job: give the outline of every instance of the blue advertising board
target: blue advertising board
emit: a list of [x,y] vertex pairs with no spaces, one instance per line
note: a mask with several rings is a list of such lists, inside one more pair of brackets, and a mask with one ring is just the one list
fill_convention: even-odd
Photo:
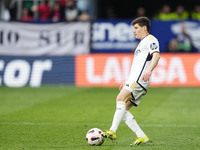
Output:
[[[130,53],[133,52],[137,45],[139,41],[140,40],[136,39],[133,33],[133,27],[131,24],[132,20],[98,20],[93,23],[92,37],[92,41],[91,45],[93,54],[94,53],[122,53],[126,52]],[[163,21],[151,20],[151,27],[150,34],[154,35],[158,40],[160,45],[160,52],[165,52],[167,51],[167,47],[170,41],[180,35],[183,35],[182,30],[184,25],[184,33],[186,33],[189,37],[193,45],[194,50],[193,48],[192,52],[197,52],[200,47],[200,27],[200,22],[194,21]]]
[[74,56],[60,57],[25,57],[19,56],[15,57],[11,56],[1,56],[0,59],[0,85],[4,85],[10,87],[22,87],[28,85],[32,87],[38,87],[45,84],[74,84],[74,75],[75,77],[74,68]]

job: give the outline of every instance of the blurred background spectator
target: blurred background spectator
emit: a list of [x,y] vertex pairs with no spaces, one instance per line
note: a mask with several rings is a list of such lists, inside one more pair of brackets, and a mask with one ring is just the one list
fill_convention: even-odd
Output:
[[11,0],[9,4],[10,19],[12,21],[18,20],[19,18],[20,15],[21,17],[21,10],[22,12],[21,5],[17,5],[20,4],[16,1],[18,0]]
[[83,13],[82,11],[79,17],[78,16],[78,21],[86,21],[90,20],[90,17],[88,12],[87,11],[83,11]]
[[11,20],[10,19],[10,14],[8,8],[7,9],[6,5],[4,1],[0,1],[0,20],[7,21]]
[[27,8],[23,8],[22,15],[20,19],[20,21],[22,21],[26,22],[27,21],[28,22],[33,21],[33,17],[34,16],[30,15],[30,10]]
[[166,4],[162,6],[162,8],[158,14],[155,18],[156,19],[164,21],[169,21],[173,19],[173,15],[171,11],[171,7],[167,4]]
[[59,22],[61,20],[62,14],[61,16],[60,4],[57,2],[56,1],[53,5],[53,7],[50,14],[50,17],[53,22]]
[[178,42],[178,51],[181,52],[193,52],[193,46],[191,38],[187,33],[185,29],[185,25],[183,23],[181,29],[182,32],[176,36],[176,38]]
[[144,7],[139,7],[138,9],[137,7],[136,17],[135,18],[143,16],[147,16],[146,13],[146,11]]
[[34,12],[37,11],[39,12],[39,18],[42,22],[43,21],[50,19],[50,14],[51,8],[48,0],[44,0],[43,2],[42,0],[40,5],[36,5],[32,6],[31,10]]
[[166,52],[173,53],[177,53],[178,51],[178,42],[176,38],[172,38],[174,39],[171,39],[167,46],[166,50],[164,51]]
[[178,5],[175,11],[175,12],[172,13],[172,17],[173,19],[178,21],[185,20],[189,19],[190,18],[189,13],[189,12],[185,10],[184,6],[180,5],[179,6]]
[[194,20],[199,20],[200,22],[200,5],[196,5],[195,4],[194,9],[191,14],[191,18]]
[[64,20],[65,18],[65,8],[67,5],[67,0],[59,0],[58,2],[60,6],[61,19]]
[[181,52],[187,53],[191,52],[194,52],[194,49],[192,41],[190,36],[186,33],[185,26],[186,25],[182,24],[181,29],[182,32],[177,35],[176,36],[175,38],[171,39],[167,47],[166,52],[174,52],[172,53]]
[[80,16],[80,12],[81,13],[76,4],[76,1],[74,0],[68,0],[67,5],[67,7],[65,9],[65,18],[67,22],[77,21],[79,16]]

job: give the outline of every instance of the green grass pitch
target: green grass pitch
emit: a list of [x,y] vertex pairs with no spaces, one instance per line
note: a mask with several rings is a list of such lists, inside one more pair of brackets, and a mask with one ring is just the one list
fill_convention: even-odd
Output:
[[200,88],[183,87],[181,88],[149,88],[147,95],[144,96],[139,106],[131,108],[130,112],[133,114],[140,126],[150,139],[150,142],[144,145],[133,147],[128,146],[135,139],[136,135],[122,121],[117,132],[117,139],[114,143],[108,139],[100,146],[89,146],[86,141],[85,137],[88,130],[95,127],[99,128],[103,130],[110,128],[116,105],[115,100],[118,93],[118,88],[79,88],[72,86],[43,86],[39,88],[29,88],[31,87],[16,88],[0,87],[0,150],[91,150],[127,150],[131,149],[140,150],[200,150]]

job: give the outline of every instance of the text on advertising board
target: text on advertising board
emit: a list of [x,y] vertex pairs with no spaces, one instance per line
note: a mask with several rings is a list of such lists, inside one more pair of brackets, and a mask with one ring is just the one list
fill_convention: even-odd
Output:
[[[127,54],[116,54],[112,55],[108,54],[97,54],[99,55],[76,56],[76,85],[79,86],[118,86],[124,81],[128,78],[129,72],[133,57]],[[154,71],[151,83],[151,86],[200,86],[200,55],[190,54],[185,55],[183,54],[174,55],[170,54],[161,54],[161,58],[158,65]]]

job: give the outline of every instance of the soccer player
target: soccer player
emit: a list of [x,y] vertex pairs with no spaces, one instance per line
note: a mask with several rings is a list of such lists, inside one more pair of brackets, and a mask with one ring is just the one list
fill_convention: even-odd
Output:
[[116,110],[113,119],[112,126],[106,132],[102,132],[102,136],[106,138],[110,138],[112,140],[116,140],[116,132],[119,125],[122,119],[124,120],[127,125],[137,136],[131,145],[131,146],[136,145],[140,145],[148,142],[150,140],[145,133],[141,129],[133,116],[128,110],[133,106],[138,106],[141,100],[142,96],[146,94],[150,83],[152,73],[154,69],[157,65],[160,57],[159,52],[159,42],[154,36],[150,34],[150,20],[146,17],[139,17],[132,21],[134,29],[134,33],[136,38],[141,40],[136,49],[134,54],[134,58],[132,63],[130,75],[127,81],[126,81],[119,86],[120,91],[116,100]]

